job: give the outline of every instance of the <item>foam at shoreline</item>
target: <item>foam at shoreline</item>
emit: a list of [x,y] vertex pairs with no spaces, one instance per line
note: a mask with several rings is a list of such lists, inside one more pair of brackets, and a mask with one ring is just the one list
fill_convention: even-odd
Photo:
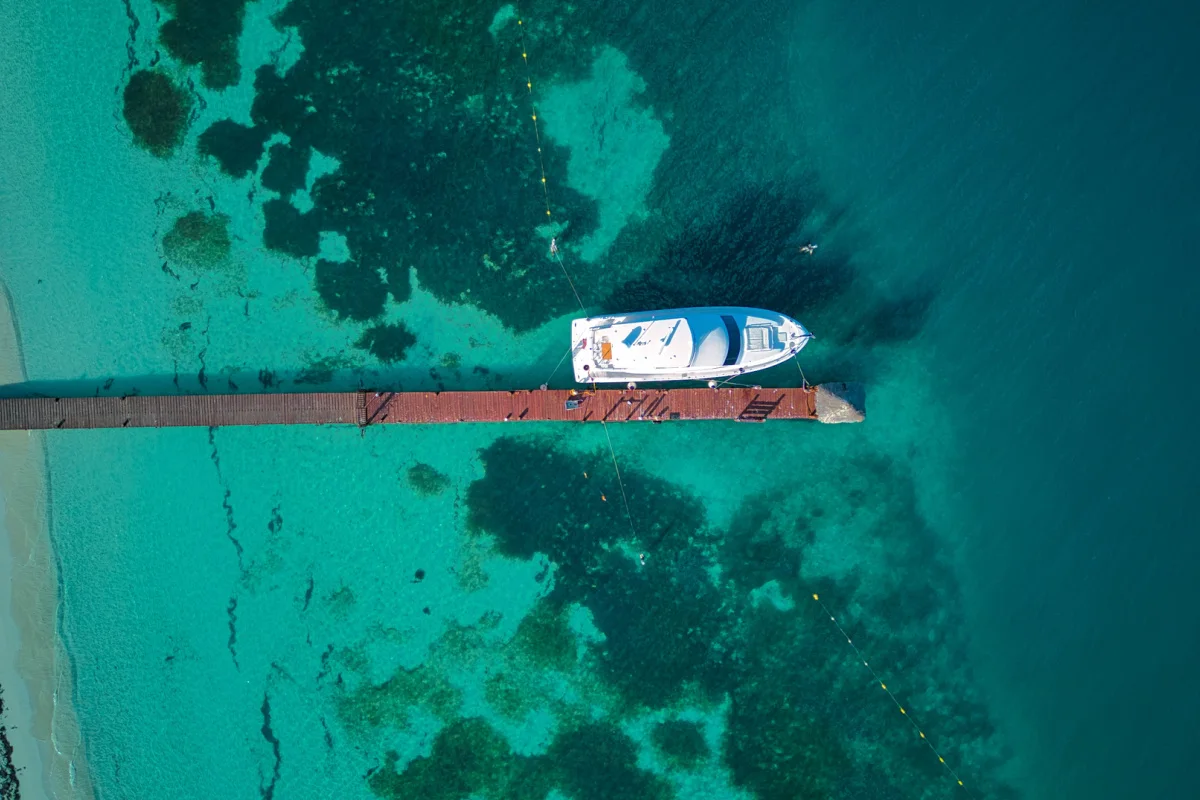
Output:
[[[4,689],[6,727],[23,798],[89,798],[93,795],[74,709],[68,657],[57,633],[58,579],[48,527],[47,506],[48,492],[45,448],[41,433],[0,432],[0,498],[3,504],[3,527],[9,543],[0,546],[0,578],[10,580],[10,589],[0,593],[0,684]],[[0,385],[24,381],[24,372],[19,339],[7,289],[0,291]]]

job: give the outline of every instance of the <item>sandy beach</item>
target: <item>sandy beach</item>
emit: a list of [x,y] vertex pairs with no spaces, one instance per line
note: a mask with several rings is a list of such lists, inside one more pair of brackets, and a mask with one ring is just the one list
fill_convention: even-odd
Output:
[[[4,720],[23,799],[91,798],[92,791],[72,704],[69,661],[56,631],[57,577],[47,522],[46,455],[41,433],[0,432],[0,496],[3,500],[4,541],[0,545],[0,684],[4,690]],[[19,339],[8,292],[0,291],[0,384],[7,385],[25,379]]]

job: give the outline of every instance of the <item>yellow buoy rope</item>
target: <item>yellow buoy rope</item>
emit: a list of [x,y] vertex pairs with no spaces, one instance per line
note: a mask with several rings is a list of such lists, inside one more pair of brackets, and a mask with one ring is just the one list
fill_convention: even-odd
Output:
[[[525,85],[530,102],[531,116],[540,173],[540,183],[542,188],[547,220],[553,218],[550,204],[543,143],[540,133],[537,103],[533,90],[523,16],[519,4],[516,4],[517,22],[519,32],[522,63],[525,70]],[[625,512],[634,540],[640,540],[634,520],[610,433],[605,419],[601,416],[600,421],[603,428],[623,502]],[[576,300],[581,312],[586,316],[586,309],[574,282],[558,248],[552,244],[551,254],[557,262]],[[593,379],[592,387],[595,392],[596,385]]]
[[[549,198],[544,152],[538,117],[538,109],[532,86],[532,80],[522,13],[519,4],[516,7],[522,61],[525,71],[525,85],[530,102],[531,116],[535,139],[546,217],[548,221],[553,218]],[[578,291],[559,253],[556,249],[551,252],[559,264],[582,312],[584,307]]]
[[[863,653],[817,594],[813,592],[812,599],[817,602],[876,682],[886,693],[946,771],[969,796],[974,797],[954,768],[949,765],[914,717],[870,664]],[[533,89],[523,17],[518,3],[516,7],[522,60],[525,71],[525,85],[530,102],[531,116],[535,138],[546,217],[551,220],[552,215],[537,105]],[[640,539],[637,531],[607,422],[600,418],[605,435],[630,528],[635,540]],[[551,248],[551,254],[557,262],[573,293],[581,311],[586,314],[580,295],[557,246]],[[809,385],[797,357],[795,361],[805,388]],[[597,388],[593,379],[592,390]]]
[[522,15],[518,3],[517,8],[517,21],[520,37],[521,53],[526,75],[526,86],[532,110],[531,114],[537,147],[537,151],[541,175],[541,182],[545,204],[545,212],[548,219],[552,217],[548,194],[544,157],[538,122],[537,108],[532,89],[532,82]]
[[853,641],[847,632],[820,598],[818,594],[814,593],[810,596],[822,609],[826,615],[846,641],[864,667],[868,670],[874,680],[894,703],[899,711],[909,722],[919,737],[927,746],[947,772],[969,796],[974,797],[973,793],[968,790],[958,773],[947,763],[945,759],[933,744],[908,708],[904,706],[894,692],[887,685],[882,678],[870,664],[862,651]]

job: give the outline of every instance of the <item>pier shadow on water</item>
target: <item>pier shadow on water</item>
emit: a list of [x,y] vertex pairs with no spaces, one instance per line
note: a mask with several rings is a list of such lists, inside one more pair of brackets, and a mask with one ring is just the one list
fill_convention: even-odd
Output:
[[[0,386],[0,398],[22,397],[165,396],[175,395],[340,392],[364,390],[393,391],[463,391],[536,389],[546,381],[562,353],[556,349],[540,354],[530,363],[497,368],[463,359],[461,363],[425,362],[385,366],[347,368],[331,363],[316,363],[301,369],[276,369],[268,365],[255,369],[225,369],[215,372],[202,372],[190,364],[187,371],[127,376],[84,376],[71,379],[37,380]],[[551,388],[574,387],[569,365],[564,364],[555,373]]]

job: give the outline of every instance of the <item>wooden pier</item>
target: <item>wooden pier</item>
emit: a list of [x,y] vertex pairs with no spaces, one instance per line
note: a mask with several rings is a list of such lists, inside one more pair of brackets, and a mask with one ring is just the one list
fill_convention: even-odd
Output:
[[717,420],[761,423],[769,419],[802,419],[849,423],[863,419],[862,389],[853,384],[832,384],[816,387],[782,389],[754,388],[631,389],[439,392],[373,392],[236,394],[60,398],[0,398],[0,430],[35,430],[170,427],[210,427],[244,425],[334,425],[429,424],[475,422],[599,422]]

